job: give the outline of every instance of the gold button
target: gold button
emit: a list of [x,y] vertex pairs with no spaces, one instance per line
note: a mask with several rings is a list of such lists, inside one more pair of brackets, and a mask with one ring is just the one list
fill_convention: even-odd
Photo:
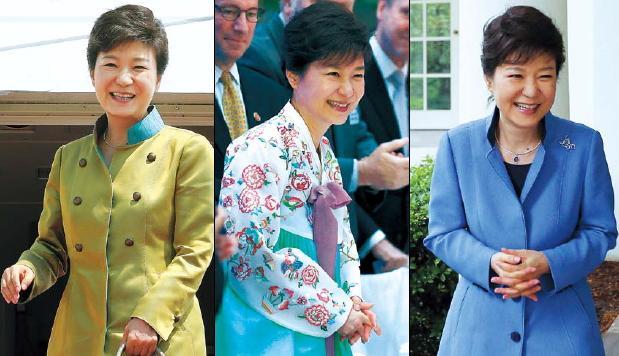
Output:
[[74,205],[79,205],[83,202],[82,201],[81,197],[77,196],[75,197],[74,197],[73,201]]
[[75,247],[74,245],[76,251],[78,252],[82,252],[83,248],[83,245],[79,243],[77,243],[76,245],[75,243]]
[[138,201],[141,199],[141,194],[138,192],[134,192],[132,198],[133,196],[133,200],[137,202]]
[[127,238],[125,241],[125,245],[129,247],[133,246],[134,245],[134,241],[130,238]]
[[174,316],[174,322],[177,323],[180,321],[180,316]]
[[85,167],[87,164],[87,160],[83,158],[82,157],[79,161],[79,166],[81,167]]
[[147,157],[147,161],[150,162],[154,162],[156,160],[156,156],[153,152],[149,152],[151,153],[148,153]]

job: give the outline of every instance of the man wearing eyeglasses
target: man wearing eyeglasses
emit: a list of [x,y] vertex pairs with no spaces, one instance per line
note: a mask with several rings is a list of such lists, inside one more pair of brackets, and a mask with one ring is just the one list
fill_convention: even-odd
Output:
[[244,66],[237,64],[237,60],[242,56],[249,46],[253,37],[257,22],[264,11],[259,6],[258,0],[216,0],[215,5],[215,139],[215,195],[219,196],[225,151],[231,141],[242,134],[248,129],[276,115],[290,97],[289,91],[271,79]]

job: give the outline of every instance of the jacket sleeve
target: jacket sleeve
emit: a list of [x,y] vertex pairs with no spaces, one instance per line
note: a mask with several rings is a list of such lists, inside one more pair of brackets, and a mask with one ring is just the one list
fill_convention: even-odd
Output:
[[173,236],[174,257],[157,281],[139,301],[131,316],[142,319],[152,326],[162,339],[167,340],[174,327],[175,317],[180,317],[201,283],[204,274],[211,260],[213,252],[213,232],[214,210],[213,187],[213,149],[204,136],[195,134],[190,137],[183,148],[176,176],[174,201],[175,217]]
[[589,155],[586,168],[580,208],[580,219],[571,239],[567,242],[553,248],[542,251],[548,260],[554,286],[553,293],[560,291],[566,287],[583,279],[603,262],[608,250],[613,248],[616,244],[617,232],[614,214],[614,195],[610,175],[603,148],[602,138],[598,132],[594,131],[591,141]]
[[480,241],[469,232],[456,167],[448,134],[444,134],[437,153],[431,184],[429,210],[429,220],[428,235],[424,240],[424,245],[436,256],[465,278],[483,288],[488,292],[494,293],[490,283],[490,261],[493,254],[497,252]]
[[291,169],[297,169],[296,178],[310,172],[302,169],[303,164],[298,160],[301,150],[287,149],[276,133],[261,133],[253,137],[243,136],[232,143],[227,152],[220,201],[227,213],[226,230],[237,237],[239,242],[239,252],[228,261],[226,271],[230,288],[251,307],[267,318],[282,326],[304,334],[319,337],[327,337],[339,329],[347,319],[352,303],[346,292],[340,288],[314,260],[297,248],[274,249],[280,235],[280,219],[298,209],[308,209],[306,203],[311,185],[309,176],[302,178],[307,184],[290,184]]
[[38,225],[38,236],[32,246],[21,255],[17,263],[31,268],[35,274],[35,278],[29,289],[20,295],[20,302],[26,302],[37,296],[49,288],[61,277],[66,273],[68,266],[68,259],[62,219],[60,199],[60,175],[63,146],[56,151],[44,193],[43,208]]

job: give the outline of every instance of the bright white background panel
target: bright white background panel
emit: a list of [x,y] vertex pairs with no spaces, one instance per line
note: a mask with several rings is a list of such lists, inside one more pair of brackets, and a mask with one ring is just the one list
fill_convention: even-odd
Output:
[[[96,18],[105,11],[126,4],[127,1],[96,0],[92,1],[58,0],[41,0],[37,1],[3,1],[0,5],[0,54],[0,90],[18,90],[68,92],[93,92],[88,72],[86,57],[87,39],[65,40],[72,37],[87,37]],[[131,1],[149,7],[166,26],[169,44],[170,61],[162,80],[160,92],[214,93],[213,74],[213,44],[214,32],[212,2],[199,0],[156,1]],[[40,42],[58,40],[57,43],[35,45]]]

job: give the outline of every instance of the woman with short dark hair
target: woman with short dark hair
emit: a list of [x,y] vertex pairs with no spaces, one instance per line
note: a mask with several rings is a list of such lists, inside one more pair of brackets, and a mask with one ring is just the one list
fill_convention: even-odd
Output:
[[225,225],[227,232],[239,238],[239,250],[227,263],[227,284],[220,312],[216,322],[216,346],[218,354],[229,355],[251,354],[260,355],[351,355],[350,345],[360,339],[367,341],[372,329],[378,330],[374,315],[361,298],[359,261],[345,206],[351,200],[343,189],[338,163],[324,134],[332,124],[342,124],[356,107],[364,92],[364,60],[369,48],[367,32],[348,10],[333,2],[319,2],[305,9],[292,19],[285,29],[285,51],[286,75],[293,90],[292,97],[279,114],[234,140],[227,150],[220,200],[228,215]]
[[189,131],[166,126],[154,105],[150,104],[168,62],[167,38],[163,25],[147,7],[126,5],[102,14],[95,23],[89,41],[87,55],[91,78],[97,99],[106,113],[97,120],[92,134],[62,146],[56,152],[45,191],[38,237],[30,249],[23,253],[17,263],[4,271],[1,282],[1,292],[8,303],[27,302],[46,290],[71,268],[68,281],[58,308],[48,347],[48,355],[115,355],[119,347],[131,355],[152,355],[156,348],[170,355],[205,355],[204,328],[199,305],[195,295],[211,257],[213,244],[213,150],[204,137]]
[[549,111],[555,99],[557,77],[565,59],[562,37],[552,20],[535,8],[515,5],[485,25],[481,60],[486,82],[496,106],[492,116],[451,129],[443,138],[438,150],[431,186],[429,214],[429,236],[423,241],[426,247],[460,274],[441,339],[439,355],[604,355],[592,297],[586,278],[603,260],[607,251],[615,245],[617,234],[611,181],[600,134],[586,126],[556,117]]

